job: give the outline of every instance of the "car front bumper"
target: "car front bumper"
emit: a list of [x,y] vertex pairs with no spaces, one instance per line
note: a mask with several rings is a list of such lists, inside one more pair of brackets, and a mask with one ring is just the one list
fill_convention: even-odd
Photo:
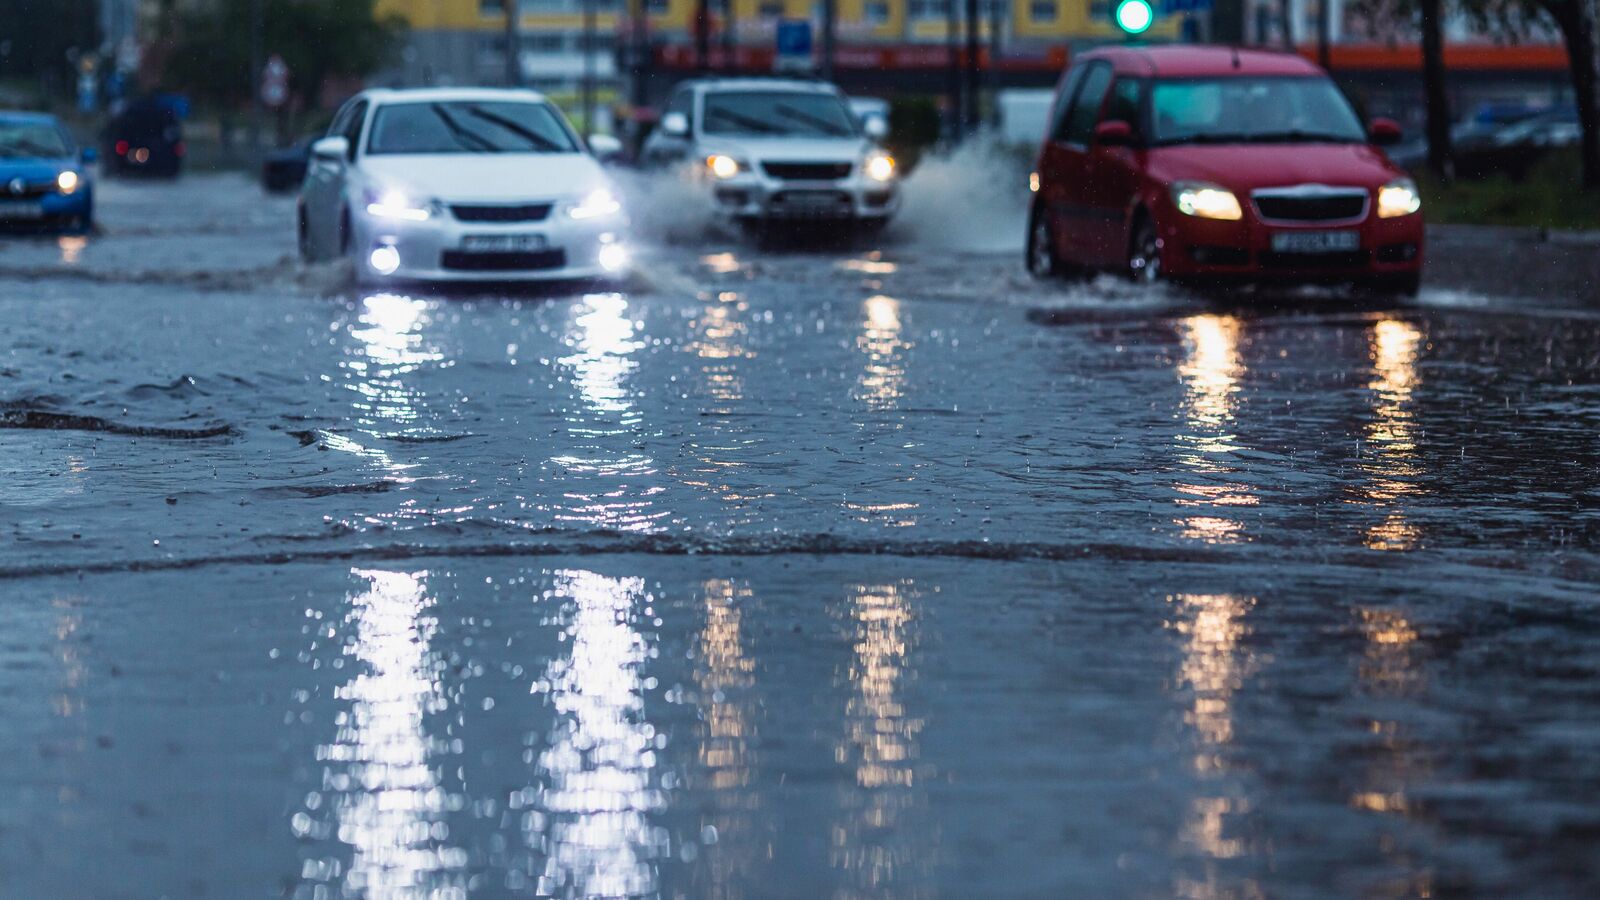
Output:
[[882,183],[856,174],[839,180],[807,180],[774,178],[763,173],[748,170],[728,179],[710,179],[716,213],[733,219],[802,221],[813,220],[833,220],[886,221],[898,210],[900,202],[898,178]]
[[[515,222],[462,222],[447,213],[419,222],[380,218],[362,212],[353,223],[353,244],[358,277],[365,283],[417,281],[444,282],[486,282],[621,279],[628,273],[625,219],[620,215],[574,221],[557,208],[541,221]],[[483,250],[469,246],[470,241],[485,238],[535,242],[515,249]],[[373,252],[389,246],[398,254],[398,268],[386,272],[374,265]]]
[[[1220,221],[1188,216],[1170,209],[1160,230],[1162,271],[1168,278],[1204,280],[1244,280],[1330,283],[1409,276],[1422,270],[1424,252],[1424,225],[1421,213],[1385,219],[1369,214],[1359,222],[1264,222],[1249,216],[1239,221]],[[1273,248],[1274,234],[1322,232],[1355,231],[1360,243],[1356,249],[1331,252],[1284,252]]]

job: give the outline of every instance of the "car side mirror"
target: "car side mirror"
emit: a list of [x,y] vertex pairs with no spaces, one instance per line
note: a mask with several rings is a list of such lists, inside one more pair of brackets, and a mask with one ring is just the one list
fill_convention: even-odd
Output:
[[587,142],[591,152],[598,160],[605,162],[620,156],[623,152],[623,145],[621,141],[612,135],[602,134],[594,134],[589,137]]
[[86,147],[81,150],[80,157],[83,164],[87,165],[95,163],[98,158],[98,153],[96,149]]
[[865,117],[862,124],[865,135],[875,141],[881,141],[889,136],[889,124],[882,115],[873,114]]
[[680,112],[668,112],[661,119],[661,129],[665,134],[675,137],[684,137],[688,135],[690,130],[688,117]]
[[1133,128],[1128,122],[1121,120],[1111,120],[1098,123],[1093,132],[1095,144],[1103,146],[1130,146],[1135,142]]
[[336,161],[346,159],[350,148],[348,138],[341,136],[328,136],[314,142],[311,147],[312,156],[317,159],[327,161]]
[[1368,132],[1371,143],[1381,146],[1387,146],[1397,144],[1402,140],[1403,134],[1401,127],[1395,121],[1385,118],[1376,118],[1370,122]]

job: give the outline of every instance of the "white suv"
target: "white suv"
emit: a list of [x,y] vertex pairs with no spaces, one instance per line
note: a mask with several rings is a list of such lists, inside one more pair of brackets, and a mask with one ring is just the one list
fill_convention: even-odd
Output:
[[643,146],[643,162],[656,166],[689,163],[708,184],[718,213],[737,222],[754,223],[775,220],[838,220],[872,226],[885,224],[900,205],[896,161],[876,143],[888,130],[881,115],[858,121],[843,94],[831,84],[789,79],[707,79],[679,84],[666,107],[660,125]]

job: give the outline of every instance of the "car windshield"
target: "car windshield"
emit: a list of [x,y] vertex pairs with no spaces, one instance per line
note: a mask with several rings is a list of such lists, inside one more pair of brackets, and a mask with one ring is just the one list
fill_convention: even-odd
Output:
[[1223,78],[1156,81],[1151,94],[1151,116],[1155,144],[1220,143],[1360,142],[1366,140],[1360,121],[1346,99],[1329,79],[1318,77],[1227,77]]
[[847,137],[857,134],[855,120],[845,102],[831,94],[782,91],[720,91],[706,95],[703,130],[709,134]]
[[433,101],[383,104],[377,109],[368,145],[368,154],[557,153],[579,152],[575,140],[554,109],[545,103],[513,101]]
[[65,136],[54,125],[47,122],[0,121],[0,158],[58,158],[70,155],[71,151]]

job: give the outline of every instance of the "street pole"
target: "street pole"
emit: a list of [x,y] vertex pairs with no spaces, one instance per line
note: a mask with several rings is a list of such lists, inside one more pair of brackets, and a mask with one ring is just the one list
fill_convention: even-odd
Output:
[[509,87],[519,87],[523,83],[520,55],[521,46],[520,33],[520,18],[519,0],[502,0],[505,14],[505,42],[506,46],[505,67],[505,79]]
[[980,74],[979,63],[980,51],[979,28],[980,21],[978,0],[966,0],[966,67],[965,112],[964,133],[971,134],[977,131],[981,114],[979,101],[980,89]]
[[946,37],[948,62],[948,100],[951,126],[950,133],[953,143],[961,140],[963,117],[959,43],[959,25],[957,13],[956,0],[945,0],[947,19]]
[[989,76],[988,80],[990,93],[992,99],[990,121],[995,127],[999,125],[999,110],[998,95],[1001,89],[1001,78],[998,64],[1002,51],[1002,34],[1005,22],[1001,3],[991,0],[990,7]]
[[1332,0],[1319,0],[1317,31],[1319,65],[1326,71],[1330,68],[1331,50],[1330,46],[1332,17]]
[[723,69],[726,73],[732,74],[737,71],[736,48],[736,36],[735,32],[736,22],[735,0],[725,0],[724,20],[722,29]]
[[697,0],[694,22],[695,57],[697,74],[705,75],[709,69],[709,22],[710,18],[709,5],[709,0]]
[[264,17],[263,0],[250,0],[250,75],[251,97],[250,146],[252,155],[260,154],[263,127],[264,109],[262,95],[262,74],[264,66]]
[[584,65],[582,87],[582,104],[584,119],[584,135],[586,142],[594,132],[595,106],[595,65],[596,19],[595,0],[584,0],[583,13],[583,39]]
[[822,5],[823,20],[822,25],[823,29],[821,53],[821,75],[824,80],[831,82],[834,77],[835,40],[836,32],[836,14],[837,0],[823,0]]

